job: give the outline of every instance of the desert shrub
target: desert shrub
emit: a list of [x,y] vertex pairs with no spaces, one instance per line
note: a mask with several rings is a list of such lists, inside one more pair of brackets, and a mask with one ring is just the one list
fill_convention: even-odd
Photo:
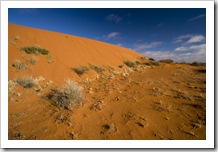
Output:
[[194,62],[189,65],[196,66],[205,66],[206,64],[207,63],[198,62]]
[[31,77],[25,77],[17,79],[17,83],[23,87],[26,88],[31,88],[37,85],[37,82]]
[[155,66],[159,66],[160,64],[160,63],[156,61],[153,61],[145,63],[145,65],[152,66],[152,65]]
[[70,110],[81,102],[84,101],[84,97],[82,91],[82,87],[77,84],[76,82],[69,80],[67,80],[65,85],[61,88],[56,89],[52,89],[50,93],[49,93],[47,97],[58,107],[61,109],[66,109]]
[[38,55],[39,54],[45,55],[49,54],[49,51],[43,48],[41,48],[38,46],[32,46],[28,47],[23,47],[20,49],[28,54],[34,54]]
[[174,61],[170,59],[166,59],[158,61],[164,63],[170,63],[168,64],[174,63]]
[[94,70],[98,73],[103,73],[101,72],[105,71],[105,69],[101,67],[93,65],[90,65],[90,67],[93,71]]
[[134,63],[137,65],[141,64],[141,62],[137,61]]
[[202,73],[206,73],[206,69],[198,69],[197,72]]
[[12,64],[12,68],[13,67],[18,70],[20,71],[21,70],[25,70],[25,64],[23,63],[19,60],[15,60]]
[[123,65],[120,65],[117,67],[122,68],[123,68]]
[[135,67],[136,65],[136,63],[134,62],[128,61],[124,61],[124,64],[128,66],[129,67]]
[[153,65],[158,66],[161,64],[159,62],[155,61],[154,61],[150,63]]
[[33,65],[35,65],[35,64],[37,61],[37,59],[35,58],[28,58],[25,60]]
[[151,61],[155,61],[155,59],[151,58],[148,59]]
[[80,67],[78,67],[72,68],[74,72],[76,72],[79,76],[83,75],[87,70],[88,72],[88,68],[84,66]]

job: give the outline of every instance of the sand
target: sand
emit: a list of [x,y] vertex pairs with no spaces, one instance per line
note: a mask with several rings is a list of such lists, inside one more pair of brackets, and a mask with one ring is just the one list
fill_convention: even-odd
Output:
[[[104,140],[139,140],[206,140],[206,66],[193,66],[188,64],[162,63],[155,65],[150,64],[152,61],[134,51],[114,45],[94,40],[43,30],[26,27],[12,24],[9,24],[9,37],[8,41],[9,45],[9,60],[8,64],[9,74],[8,78],[9,84],[8,109],[9,116],[8,133],[8,139],[31,140],[51,139],[58,140],[93,140],[97,139]],[[61,88],[67,79],[77,82],[79,86],[83,88],[82,92],[84,97],[82,102],[72,109],[60,109],[48,98],[48,94],[54,89]],[[47,49],[50,53],[46,55],[27,54],[19,49],[35,45]],[[37,85],[24,87],[17,83],[27,78],[34,80]],[[71,68],[85,66],[89,70],[80,76]],[[124,61],[139,61],[135,67],[129,67],[124,64]],[[103,71],[97,72],[89,65],[94,65],[103,69]]]

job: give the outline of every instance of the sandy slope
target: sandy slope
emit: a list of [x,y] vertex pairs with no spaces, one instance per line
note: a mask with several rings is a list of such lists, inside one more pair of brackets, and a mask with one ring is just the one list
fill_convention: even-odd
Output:
[[[22,73],[34,75],[37,76],[43,74],[44,77],[55,81],[60,81],[64,78],[78,76],[69,68],[83,65],[87,65],[90,63],[94,65],[105,66],[117,66],[123,63],[124,60],[134,60],[141,55],[135,52],[119,46],[113,45],[98,41],[80,37],[63,34],[37,29],[22,26],[11,24],[9,24],[9,80],[15,76],[19,75],[12,70],[10,70],[10,66],[14,60],[22,60],[27,57],[32,55],[23,54],[18,50],[22,47],[37,45],[50,51],[51,53],[51,57],[41,56],[37,56],[39,62],[36,63],[33,70],[27,70]],[[47,63],[50,62],[50,64]]]
[[[158,66],[143,64],[149,62],[147,59],[139,60],[140,55],[125,48],[83,38],[36,29],[9,24],[9,99],[8,103],[9,107],[9,127],[8,134],[10,139],[66,139],[70,140],[75,139],[158,139],[206,139],[206,71],[205,66],[193,66],[185,64],[170,64],[162,63]],[[65,79],[70,79],[76,81],[82,86],[85,102],[75,109],[71,111],[65,109],[59,110],[46,96],[51,90],[63,85]],[[28,55],[20,51],[21,47],[34,45],[37,44],[51,52],[51,56],[45,55]],[[101,66],[106,70],[101,73],[98,73],[91,69],[80,77],[70,68],[82,65],[88,66],[89,63],[94,65]],[[26,76],[32,76],[39,84],[31,88],[25,88],[15,83],[17,79]],[[122,64],[124,60],[141,61],[134,69]],[[12,66],[15,60],[20,60],[25,66],[24,70],[19,70]],[[37,58],[37,62],[33,65],[25,60],[30,57]],[[124,65],[122,68],[118,68],[119,65]]]

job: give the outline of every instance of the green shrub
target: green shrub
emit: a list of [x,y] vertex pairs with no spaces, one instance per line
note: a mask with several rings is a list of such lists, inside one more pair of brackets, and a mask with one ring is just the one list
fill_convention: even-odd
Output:
[[124,64],[128,66],[129,67],[135,67],[136,65],[136,63],[134,62],[128,61],[124,61]]
[[189,65],[196,66],[205,66],[206,64],[207,63],[198,62],[194,62]]
[[174,61],[170,59],[166,59],[158,61],[164,63],[170,63],[168,64],[174,63]]
[[80,67],[77,67],[73,68],[73,71],[77,73],[79,76],[83,75],[87,70],[88,72],[88,68],[84,66]]
[[41,48],[38,46],[31,46],[29,47],[22,47],[21,50],[22,51],[26,52],[28,54],[36,54],[36,55],[40,54],[45,55],[49,54],[49,51],[45,49]]
[[155,61],[151,61],[143,64],[146,64],[144,65],[153,66],[151,65],[155,66],[159,66],[161,64],[159,62]]
[[37,82],[31,77],[25,77],[17,79],[17,83],[23,87],[26,88],[31,88],[37,85]]
[[105,71],[105,69],[101,67],[93,65],[90,65],[90,67],[93,71],[94,70],[98,73],[103,73],[101,72]]
[[65,85],[61,88],[53,89],[51,91],[48,95],[48,99],[52,101],[55,105],[61,109],[65,109],[72,110],[70,109],[76,106],[80,103],[84,101],[84,97],[82,91],[82,87],[77,84],[76,82],[69,80],[68,80]]

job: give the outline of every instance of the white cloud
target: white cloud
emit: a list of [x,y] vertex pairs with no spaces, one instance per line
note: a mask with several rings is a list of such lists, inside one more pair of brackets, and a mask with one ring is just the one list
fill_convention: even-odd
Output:
[[184,40],[192,37],[194,35],[190,34],[186,34],[184,35],[179,36],[175,38],[174,37],[173,43],[180,43],[184,42]]
[[177,52],[167,51],[146,51],[143,53],[142,54],[148,57],[151,57],[155,59],[155,60],[170,59],[174,60],[176,62],[185,62],[189,63],[196,62],[206,62],[206,51],[205,51],[199,50],[201,51],[185,52],[187,53],[178,54]]
[[107,41],[108,40],[114,38],[115,38],[121,34],[117,32],[112,32],[110,33],[106,36]]
[[110,14],[106,17],[106,21],[107,19],[108,21],[118,23],[123,20],[119,15],[115,14]]
[[201,44],[199,45],[184,46],[178,47],[174,50],[177,52],[186,51],[205,51],[206,53],[206,44]]
[[182,43],[186,44],[193,43],[201,42],[205,40],[205,37],[202,35],[187,34],[179,36],[175,38],[174,38],[172,42],[175,43]]
[[178,47],[174,50],[177,51],[189,51],[190,50],[189,47],[188,47],[180,46],[182,47]]
[[141,50],[145,49],[152,48],[156,47],[162,44],[162,42],[150,42],[152,43],[140,44],[136,44],[134,50],[138,51]]
[[192,37],[186,42],[189,43],[194,43],[201,42],[206,39],[205,38],[203,35],[196,35]]
[[201,14],[197,16],[189,19],[189,21],[193,21],[204,17],[207,15],[205,14]]
[[148,57],[151,57],[155,59],[155,60],[168,59],[175,59],[176,55],[174,52],[166,51],[146,51],[143,53],[142,54]]

